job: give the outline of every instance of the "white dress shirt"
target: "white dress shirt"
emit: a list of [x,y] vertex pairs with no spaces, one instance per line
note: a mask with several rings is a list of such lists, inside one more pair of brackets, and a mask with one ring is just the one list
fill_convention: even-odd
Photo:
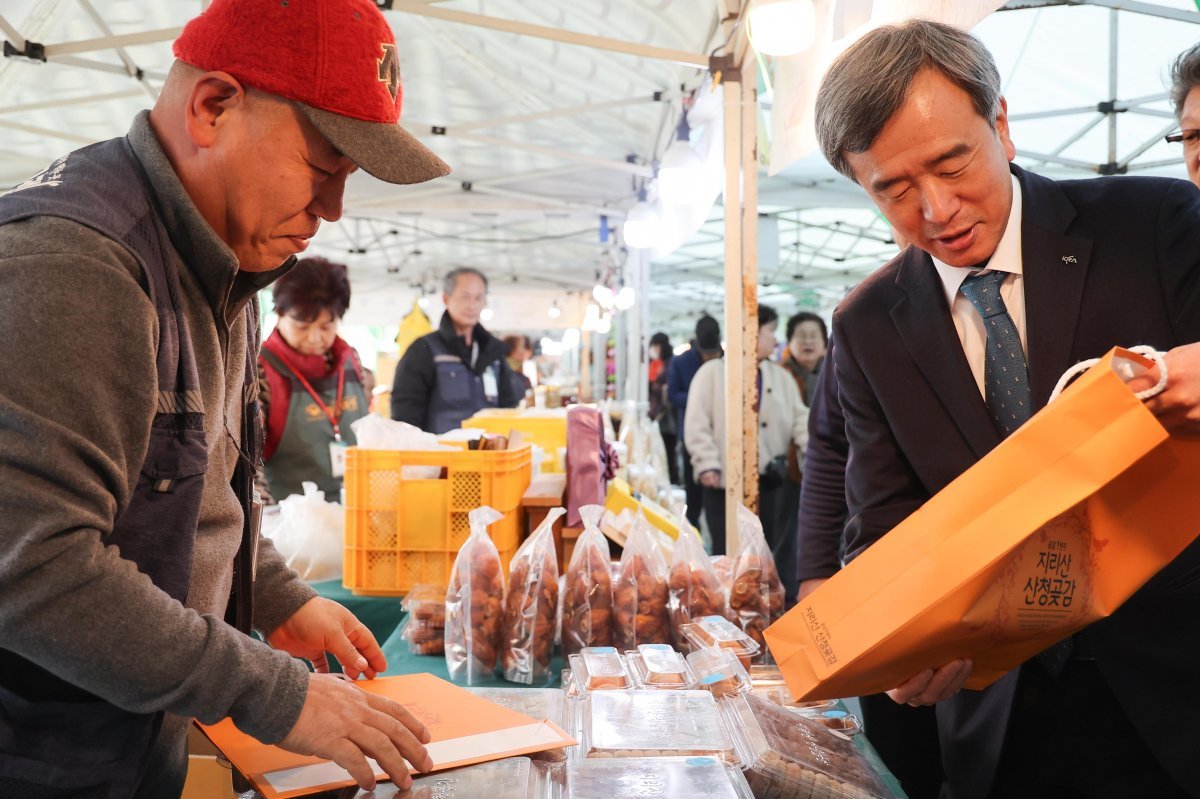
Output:
[[[1010,215],[1003,234],[984,271],[999,271],[1008,273],[1000,287],[1001,296],[1018,332],[1024,352],[1028,360],[1028,345],[1026,331],[1021,242],[1022,199],[1018,179],[1012,175],[1013,194]],[[982,396],[986,397],[985,378],[986,332],[982,317],[961,291],[961,284],[975,271],[968,267],[951,266],[931,258],[944,287],[954,324],[968,362]]]

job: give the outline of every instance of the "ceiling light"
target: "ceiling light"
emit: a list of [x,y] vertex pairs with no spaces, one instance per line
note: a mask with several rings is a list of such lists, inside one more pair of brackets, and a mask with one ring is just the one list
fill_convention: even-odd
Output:
[[798,54],[812,46],[815,36],[815,9],[812,0],[751,0],[748,16],[748,32],[751,43],[759,53],[771,56],[790,56]]
[[570,328],[565,330],[562,337],[562,344],[565,349],[572,349],[579,345],[581,338],[579,329],[575,328]]
[[597,284],[593,289],[592,293],[593,297],[598,304],[605,308],[612,308],[615,298],[612,289],[605,285],[601,284]]
[[602,335],[609,333],[611,329],[612,323],[611,317],[607,314],[603,314],[600,318],[596,325],[596,332]]
[[623,286],[617,293],[614,299],[614,304],[617,309],[623,311],[632,308],[636,301],[636,292],[631,286]]
[[547,312],[549,317],[552,319],[558,319],[561,315],[561,310],[557,305],[557,301],[555,301],[549,308]]
[[480,321],[485,322],[489,322],[493,319],[494,315],[494,311],[490,308],[484,308],[480,313]]

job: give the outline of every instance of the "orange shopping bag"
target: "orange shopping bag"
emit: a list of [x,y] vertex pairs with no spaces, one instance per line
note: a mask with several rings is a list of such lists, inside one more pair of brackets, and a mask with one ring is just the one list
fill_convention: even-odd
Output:
[[1114,349],[1029,421],[772,626],[764,636],[793,694],[800,700],[872,694],[895,687],[914,674],[957,658],[973,658],[975,666],[966,687],[978,690],[1061,639],[1111,613],[1190,544],[1200,530],[1200,441],[1172,438],[1127,386],[1115,369],[1132,364],[1148,367],[1152,362],[1128,350]]

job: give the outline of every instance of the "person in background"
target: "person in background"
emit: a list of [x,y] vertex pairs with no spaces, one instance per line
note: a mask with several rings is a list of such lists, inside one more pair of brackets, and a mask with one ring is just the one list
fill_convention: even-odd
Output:
[[[776,557],[781,576],[794,572],[794,551],[789,543],[795,540],[796,496],[785,510],[786,453],[791,442],[802,450],[807,444],[808,409],[803,405],[794,380],[780,365],[767,359],[775,350],[778,315],[771,307],[759,305],[758,310],[759,333],[756,412],[759,425],[758,459],[760,478],[759,514],[767,541]],[[724,363],[715,359],[703,365],[697,372],[691,386],[685,419],[685,440],[692,459],[692,467],[701,486],[704,514],[712,540],[712,555],[726,554],[725,495],[726,392]]]
[[194,718],[211,725],[227,719],[261,742],[334,761],[367,790],[377,784],[369,757],[400,786],[410,784],[409,764],[429,771],[428,730],[404,707],[327,674],[330,652],[351,678],[372,677],[388,665],[372,633],[340,604],[315,595],[259,533],[253,486],[263,435],[256,397],[259,292],[286,273],[323,223],[341,218],[346,181],[357,168],[391,183],[414,184],[447,174],[449,168],[398,123],[401,107],[399,54],[390,23],[370,0],[321,3],[269,0],[212,0],[173,42],[174,61],[151,110],[139,112],[126,135],[71,152],[0,198],[0,463],[0,797],[179,798],[188,768],[187,735]]
[[1188,177],[1193,184],[1200,186],[1200,44],[1196,44],[1179,55],[1173,63],[1170,72],[1171,81],[1170,98],[1180,125],[1179,131],[1166,137],[1169,142],[1182,143]]
[[508,335],[502,339],[505,349],[505,359],[511,375],[513,394],[517,397],[518,403],[526,397],[533,387],[532,382],[523,372],[524,365],[533,355],[533,347],[529,337],[522,335]]
[[[685,430],[685,422],[690,386],[695,374],[704,363],[722,356],[720,329],[717,320],[705,313],[696,323],[694,337],[688,350],[672,358],[667,367],[668,376],[667,393],[668,404],[675,414],[677,437]],[[686,517],[694,527],[699,527],[703,503],[701,487],[695,480],[691,458],[684,440],[680,439],[679,445],[683,469],[683,481],[686,499]]]
[[809,312],[800,312],[787,319],[787,345],[781,363],[796,379],[804,404],[809,407],[828,346],[828,333],[826,323],[819,315]]
[[265,420],[264,470],[269,496],[277,500],[302,492],[302,481],[315,482],[328,501],[338,501],[343,480],[345,447],[357,444],[351,423],[367,414],[372,382],[354,350],[338,334],[338,325],[349,306],[351,290],[346,267],[317,257],[299,260],[294,268],[273,285],[273,298],[278,321],[274,331],[264,340],[258,359],[260,409]]
[[677,451],[677,418],[670,406],[667,397],[667,387],[669,366],[673,356],[673,350],[667,333],[659,331],[651,337],[648,348],[649,368],[649,415],[651,420],[657,422],[664,443],[668,464],[669,480],[672,485],[680,485],[680,474]]
[[431,433],[440,434],[458,428],[463,421],[482,409],[492,407],[513,408],[520,399],[515,390],[513,374],[506,361],[504,344],[480,324],[480,316],[487,303],[488,282],[486,276],[475,268],[461,267],[451,271],[444,279],[443,302],[446,308],[437,330],[415,341],[405,353],[396,370],[391,401],[392,419],[411,424]]
[[[848,443],[846,559],[858,556],[976,464],[1047,403],[1058,378],[1074,363],[1136,341],[1165,351],[1165,390],[1144,403],[1171,434],[1196,437],[1200,429],[1200,191],[1190,182],[1164,178],[1120,176],[1056,182],[1019,168],[996,61],[977,38],[955,26],[915,19],[873,29],[843,52],[827,70],[816,98],[815,126],[823,154],[838,171],[858,183],[909,247],[851,291],[833,315],[834,365]],[[935,706],[949,799],[1022,799],[1031,796],[1124,797],[1200,797],[1199,715],[1191,711],[1200,670],[1200,546],[1192,543],[1112,614],[1055,644],[980,690],[962,690],[974,664],[951,654],[887,692],[897,703]],[[1134,393],[1158,382],[1157,367],[1128,381]],[[1164,727],[1160,707],[1186,707]]]

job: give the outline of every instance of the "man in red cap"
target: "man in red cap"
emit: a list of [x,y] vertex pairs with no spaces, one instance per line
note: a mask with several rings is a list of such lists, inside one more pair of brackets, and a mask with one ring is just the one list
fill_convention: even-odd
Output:
[[416,183],[447,174],[447,166],[398,125],[402,97],[396,43],[387,22],[371,0],[216,0],[175,42],[176,62],[152,111],[139,114],[126,136],[71,152],[0,198],[0,442],[0,782],[0,796],[166,797],[180,795],[186,768],[185,732],[192,717],[211,724],[227,717],[261,741],[336,760],[366,789],[376,783],[369,756],[401,786],[409,782],[405,760],[426,771],[428,733],[405,709],[322,673],[332,653],[350,677],[372,677],[386,665],[369,630],[338,604],[317,597],[258,533],[253,478],[262,448],[253,380],[259,338],[256,293],[290,268],[323,221],[340,218],[345,181],[358,168],[391,183]]

